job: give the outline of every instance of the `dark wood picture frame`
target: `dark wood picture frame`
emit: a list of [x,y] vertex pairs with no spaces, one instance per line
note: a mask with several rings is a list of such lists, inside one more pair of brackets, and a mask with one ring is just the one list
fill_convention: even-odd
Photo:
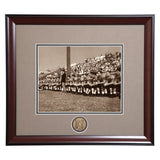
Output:
[[[7,98],[6,102],[7,106],[6,119],[6,145],[25,145],[62,144],[112,144],[116,144],[149,145],[154,145],[154,19],[155,19],[154,15],[85,15],[87,16],[81,15],[6,15],[6,78],[6,90]],[[87,136],[67,135],[45,136],[47,135],[39,136],[17,136],[16,133],[16,46],[15,41],[16,29],[16,25],[20,25],[18,24],[25,25],[145,25],[144,50],[144,136],[139,137],[133,136]]]

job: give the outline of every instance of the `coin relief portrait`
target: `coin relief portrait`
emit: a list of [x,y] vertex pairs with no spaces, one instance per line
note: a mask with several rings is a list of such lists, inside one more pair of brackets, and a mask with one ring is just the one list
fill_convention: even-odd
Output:
[[40,44],[36,44],[37,74],[37,100],[36,110],[37,114],[41,114],[45,113],[49,114],[60,113],[122,113],[123,109],[122,100],[122,92],[123,70],[122,66],[123,46],[122,44],[90,45],[72,45]]
[[74,130],[74,131],[78,132],[82,132],[86,130],[87,126],[87,121],[82,117],[76,117],[72,122],[72,126]]

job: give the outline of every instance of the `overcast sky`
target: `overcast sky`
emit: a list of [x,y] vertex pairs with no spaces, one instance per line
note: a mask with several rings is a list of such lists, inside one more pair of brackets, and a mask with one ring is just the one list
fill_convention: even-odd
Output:
[[[60,47],[54,46],[39,46],[39,67],[39,71],[46,71],[47,69],[54,70],[58,68],[59,67],[65,67],[66,65],[66,46],[58,46]],[[71,64],[76,63],[84,62],[84,59],[89,58],[93,58],[99,56],[104,55],[109,52],[113,53],[117,52],[121,52],[121,46],[111,46],[113,47],[105,46],[86,46],[74,47],[76,46],[71,46],[70,52],[71,56]]]

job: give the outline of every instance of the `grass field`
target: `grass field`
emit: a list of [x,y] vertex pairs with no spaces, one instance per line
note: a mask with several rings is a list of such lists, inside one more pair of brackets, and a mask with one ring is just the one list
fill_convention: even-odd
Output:
[[120,99],[117,97],[112,98],[106,97],[87,96],[73,94],[71,93],[60,92],[45,90],[41,91],[39,91],[39,112],[119,112],[120,110]]

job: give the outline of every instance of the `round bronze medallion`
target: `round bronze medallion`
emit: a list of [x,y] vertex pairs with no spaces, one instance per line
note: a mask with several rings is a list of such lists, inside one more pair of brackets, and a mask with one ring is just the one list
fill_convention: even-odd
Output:
[[73,119],[72,124],[72,128],[77,132],[83,132],[87,127],[87,121],[82,117],[77,117]]

